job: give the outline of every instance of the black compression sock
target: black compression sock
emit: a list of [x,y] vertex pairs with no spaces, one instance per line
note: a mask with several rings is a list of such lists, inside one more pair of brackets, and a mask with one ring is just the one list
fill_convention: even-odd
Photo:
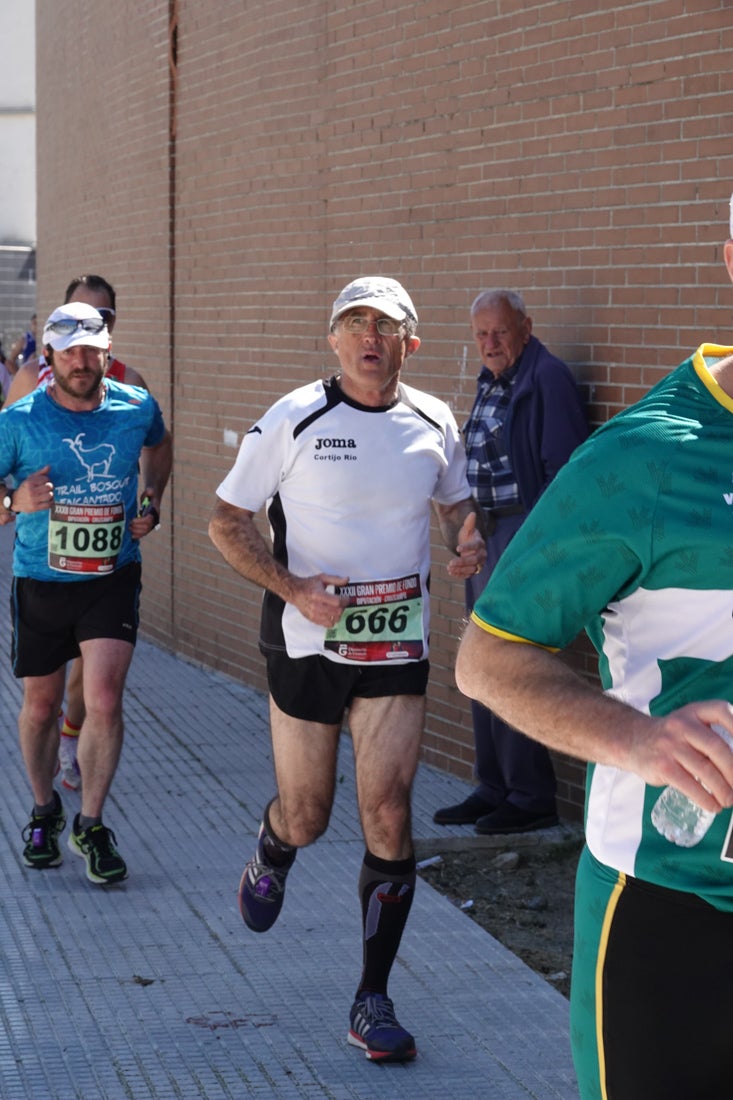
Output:
[[389,974],[396,956],[414,896],[416,873],[414,855],[407,859],[394,861],[383,860],[366,851],[359,880],[359,892],[361,901],[364,938],[364,963],[359,989],[386,994]]
[[263,843],[264,850],[269,862],[275,867],[289,867],[293,862],[297,853],[297,847],[288,844],[278,838],[271,825],[269,812],[272,802],[269,802],[265,810],[263,817],[264,830]]

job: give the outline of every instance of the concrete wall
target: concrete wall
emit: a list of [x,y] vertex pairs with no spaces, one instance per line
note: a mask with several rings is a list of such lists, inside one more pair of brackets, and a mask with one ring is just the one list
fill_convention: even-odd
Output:
[[[705,337],[731,343],[730,292],[721,263],[733,169],[729,108],[733,77],[726,62],[733,38],[727,5],[711,0],[618,3],[602,10],[584,0],[396,3],[273,0],[266,8],[237,0],[125,0],[94,7],[77,0],[37,0],[39,179],[39,314],[55,306],[70,275],[97,270],[116,284],[120,296],[115,351],[143,371],[172,422],[176,438],[175,474],[161,533],[145,547],[144,625],[152,636],[188,656],[264,687],[256,637],[260,595],[222,564],[205,534],[214,491],[247,427],[279,394],[336,366],[326,340],[329,303],[343,283],[362,272],[380,272],[401,278],[417,302],[423,346],[408,365],[406,380],[448,399],[461,422],[470,407],[478,365],[468,327],[467,308],[479,288],[502,283],[524,291],[539,337],[568,361],[587,392],[591,417],[597,423],[633,400]],[[437,546],[434,575],[433,670],[425,751],[427,760],[469,777],[473,753],[468,706],[453,684],[452,667],[462,616],[462,592],[444,576],[446,553]],[[581,801],[582,767],[558,759],[564,811],[576,813]],[[593,668],[585,645],[570,657],[584,671]]]
[[35,159],[35,5],[11,0],[0,0],[0,42],[2,46],[2,78],[0,82],[0,157],[2,164],[2,187],[0,191],[0,244],[34,244],[36,239],[35,208],[36,182]]
[[28,321],[35,308],[36,174],[35,141],[35,5],[14,0],[0,0],[0,42],[2,46],[2,78],[0,82],[0,245],[0,345],[6,352],[28,327]]

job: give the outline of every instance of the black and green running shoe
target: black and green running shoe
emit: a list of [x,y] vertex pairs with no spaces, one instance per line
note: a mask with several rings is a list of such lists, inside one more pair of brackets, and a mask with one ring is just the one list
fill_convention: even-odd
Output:
[[54,791],[55,808],[50,815],[37,815],[33,812],[27,826],[23,829],[22,836],[26,842],[23,854],[23,860],[26,866],[35,869],[42,869],[59,866],[64,861],[58,843],[58,838],[66,823],[65,813],[58,792]]
[[72,829],[67,842],[70,850],[86,860],[86,876],[91,882],[99,884],[110,884],[120,882],[127,878],[127,866],[115,847],[116,839],[114,833],[101,823],[82,829],[79,823],[78,813],[74,819]]

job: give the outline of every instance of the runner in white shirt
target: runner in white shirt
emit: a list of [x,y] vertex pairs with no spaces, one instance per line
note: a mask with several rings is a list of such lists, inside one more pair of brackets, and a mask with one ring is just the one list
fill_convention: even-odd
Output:
[[[364,932],[363,968],[351,1012],[348,1039],[374,1060],[407,1061],[416,1055],[413,1036],[398,1024],[386,987],[415,891],[415,861],[410,822],[410,795],[423,729],[428,668],[430,535],[431,503],[447,546],[457,555],[448,566],[450,575],[462,579],[478,571],[485,558],[485,543],[476,528],[477,512],[466,478],[466,459],[455,420],[445,403],[401,383],[403,362],[419,348],[416,309],[403,287],[391,278],[362,277],[345,286],[333,304],[329,340],[341,368],[332,379],[302,387],[277,402],[246,434],[234,467],[219,488],[209,533],[227,561],[243,576],[265,588],[260,645],[267,662],[277,794],[266,807],[254,857],[247,863],[240,887],[240,908],[246,924],[255,931],[266,932],[280,915],[286,876],[298,848],[312,843],[327,827],[333,798],[339,735],[346,709],[354,747],[359,808],[366,846],[359,884]],[[272,550],[258,532],[253,517],[264,506],[271,526]]]

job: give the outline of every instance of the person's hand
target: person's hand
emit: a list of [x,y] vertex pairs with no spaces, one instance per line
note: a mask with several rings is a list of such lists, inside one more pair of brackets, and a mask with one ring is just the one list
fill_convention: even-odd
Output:
[[305,618],[317,625],[328,629],[336,625],[341,616],[343,610],[349,603],[348,598],[329,590],[336,586],[340,587],[348,583],[348,577],[340,577],[324,574],[308,577],[292,577],[293,592],[289,600]]
[[141,499],[141,506],[138,515],[130,521],[129,528],[132,537],[139,540],[152,532],[159,524],[159,513],[157,508],[153,503],[153,492],[151,488],[146,488]]
[[447,571],[451,577],[465,579],[480,572],[486,560],[486,549],[484,539],[475,526],[477,518],[475,512],[470,512],[466,517],[459,532],[456,550],[456,557],[450,560],[447,567]]
[[132,519],[129,524],[129,529],[133,538],[139,540],[152,532],[157,527],[157,516],[150,514],[139,515]]
[[51,509],[53,502],[53,485],[49,478],[50,466],[45,466],[27,477],[13,492],[13,511],[18,512],[28,513]]
[[727,731],[733,738],[733,706],[721,699],[687,704],[665,716],[646,721],[632,736],[629,745],[628,769],[637,773],[648,783],[655,786],[672,785],[706,810],[718,813],[724,808],[733,806],[733,753],[726,742],[711,726],[717,726]]

